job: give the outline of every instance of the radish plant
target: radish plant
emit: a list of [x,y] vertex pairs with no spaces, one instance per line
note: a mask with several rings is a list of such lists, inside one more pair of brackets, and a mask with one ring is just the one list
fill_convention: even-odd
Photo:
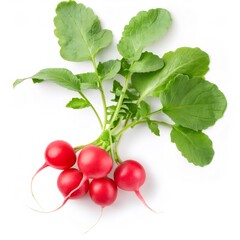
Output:
[[[205,78],[205,76],[209,69],[210,60],[208,54],[199,48],[181,47],[173,51],[169,51],[161,56],[147,50],[148,46],[164,37],[171,26],[172,18],[168,10],[161,8],[152,9],[140,12],[130,20],[123,30],[122,35],[117,44],[119,58],[105,61],[99,61],[98,54],[112,43],[113,35],[111,30],[102,28],[100,21],[93,10],[80,3],[73,1],[65,1],[59,3],[56,9],[56,15],[54,19],[55,29],[54,33],[58,39],[61,57],[67,61],[78,62],[89,61],[92,65],[92,71],[88,72],[74,73],[66,68],[49,68],[43,69],[29,77],[16,80],[13,85],[14,87],[28,79],[32,79],[33,83],[40,83],[44,81],[48,81],[79,94],[66,103],[66,107],[75,109],[91,108],[95,115],[101,128],[101,133],[93,142],[74,147],[70,152],[66,148],[62,154],[66,157],[62,162],[62,157],[58,160],[47,151],[46,162],[40,170],[47,166],[51,166],[64,170],[66,174],[70,174],[74,170],[67,170],[76,162],[76,154],[78,154],[77,165],[83,176],[76,176],[77,180],[69,181],[70,186],[64,186],[62,191],[65,198],[62,207],[67,200],[74,197],[85,182],[90,180],[90,195],[94,202],[104,207],[113,202],[118,194],[114,184],[123,190],[134,191],[142,202],[147,206],[139,190],[145,180],[146,175],[143,167],[135,161],[123,161],[118,150],[121,139],[126,131],[138,125],[146,125],[153,134],[160,136],[161,126],[169,127],[171,140],[182,155],[188,162],[201,167],[210,164],[214,156],[214,151],[211,140],[204,131],[215,124],[217,120],[223,116],[227,106],[226,98],[216,85]],[[103,112],[103,118],[98,112],[86,93],[87,89],[99,90]],[[110,105],[106,102],[107,93],[103,86],[104,81],[110,81],[112,85],[111,93],[113,97]],[[104,191],[97,191],[96,186],[101,186],[108,186],[110,197],[104,196]],[[119,165],[114,174],[114,180],[110,180],[107,176],[112,170],[113,164]],[[154,97],[159,103],[158,109],[154,111],[149,99]],[[63,186],[62,182],[58,179],[58,185]],[[164,115],[168,116],[169,121],[165,120]]]

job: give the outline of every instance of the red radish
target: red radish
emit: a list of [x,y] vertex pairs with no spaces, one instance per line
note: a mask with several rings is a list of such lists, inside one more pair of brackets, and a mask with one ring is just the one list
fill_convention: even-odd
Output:
[[89,193],[91,198],[95,203],[99,205],[103,208],[110,205],[116,200],[117,196],[117,186],[115,182],[111,179],[107,177],[103,177],[105,178],[95,179],[91,181],[89,188]]
[[104,177],[111,171],[113,163],[111,157],[106,151],[101,148],[97,146],[91,145],[89,145],[82,149],[79,155],[77,160],[77,164],[79,168],[83,172],[84,176],[86,179],[91,178],[96,179]]
[[116,183],[111,179],[107,177],[102,177],[104,178],[93,179],[90,184],[89,187],[89,191],[90,197],[92,200],[92,201],[101,206],[101,213],[98,219],[95,224],[90,227],[85,233],[92,229],[93,227],[97,225],[97,224],[100,220],[102,216],[104,206],[105,207],[111,205],[115,201],[117,197],[118,189]]
[[58,140],[51,142],[47,147],[45,151],[45,162],[42,167],[40,167],[34,175],[33,178],[42,170],[47,167],[50,166],[54,168],[62,170],[67,169],[71,167],[75,164],[76,160],[76,155],[72,146],[68,143],[62,140]]
[[134,191],[143,204],[152,211],[156,212],[148,206],[141,194],[139,190],[139,189],[144,183],[146,178],[146,174],[144,169],[142,165],[136,161],[134,160],[127,160],[123,162],[115,169],[114,174],[114,179],[118,187],[126,191]]
[[36,172],[33,176],[31,182],[31,191],[33,198],[37,201],[33,193],[32,188],[33,181],[37,174],[45,168],[49,166],[58,169],[63,170],[68,169],[74,165],[76,161],[76,156],[75,152],[73,148],[70,144],[65,141],[61,140],[58,140],[51,142],[47,147],[45,151],[45,162]]
[[[57,181],[57,185],[59,190],[65,198],[68,194],[78,186],[81,181],[83,177],[83,175],[79,170],[74,168],[70,168],[70,169],[63,170],[59,175]],[[71,194],[72,195],[68,198],[71,199],[75,199],[83,197],[88,192],[89,186],[89,181],[85,181],[81,188],[78,189],[78,190]]]
[[67,169],[71,167],[75,164],[76,160],[76,155],[74,150],[72,146],[68,143],[62,140],[58,140],[53,142],[48,145],[45,151],[45,158],[46,162],[45,164],[54,168],[58,169],[63,170]]
[[66,202],[70,199],[71,195],[76,191],[81,188],[86,181],[91,178],[94,179],[102,178],[104,177],[111,171],[113,163],[111,157],[106,151],[99,147],[94,145],[88,145],[82,149],[78,156],[77,162],[78,168],[82,171],[83,175],[82,179],[77,187],[70,192],[64,199],[63,203],[60,206],[53,210],[45,212],[53,212],[58,210],[64,206]]

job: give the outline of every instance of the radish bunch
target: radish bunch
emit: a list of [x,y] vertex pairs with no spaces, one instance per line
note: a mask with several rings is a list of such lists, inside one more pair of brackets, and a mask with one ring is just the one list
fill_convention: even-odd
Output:
[[[144,168],[140,163],[134,160],[123,160],[120,155],[119,148],[123,134],[139,125],[148,128],[157,138],[162,135],[162,127],[169,129],[171,142],[175,144],[181,155],[194,165],[203,167],[211,163],[214,156],[214,151],[212,141],[206,133],[207,129],[212,126],[223,116],[227,106],[227,101],[224,95],[216,85],[205,78],[209,68],[210,58],[206,52],[197,47],[181,47],[160,56],[156,52],[163,52],[158,50],[154,53],[149,51],[149,46],[164,37],[173,22],[170,12],[164,8],[158,8],[141,11],[131,18],[128,24],[124,26],[121,37],[116,46],[119,56],[112,59],[98,54],[103,50],[111,45],[114,38],[111,30],[102,28],[100,20],[91,8],[73,0],[60,2],[57,6],[54,21],[54,33],[58,39],[61,57],[65,60],[77,63],[86,62],[90,64],[91,69],[86,71],[79,64],[79,71],[73,72],[66,68],[53,67],[42,69],[29,77],[19,78],[12,84],[15,87],[26,80],[30,79],[36,84],[43,82],[49,82],[73,92],[73,97],[67,101],[65,106],[75,111],[87,108],[94,114],[101,130],[99,135],[93,142],[73,147],[65,141],[54,141],[47,146],[45,153],[45,162],[34,175],[31,182],[31,189],[33,181],[37,174],[47,167],[52,167],[62,171],[57,180],[57,185],[64,198],[62,204],[51,211],[56,211],[65,205],[68,200],[80,198],[88,194],[94,203],[100,205],[101,209],[114,203],[118,194],[118,189],[134,192],[144,205],[153,211],[146,203],[139,190],[145,181],[146,175]],[[113,88],[105,88],[105,82],[109,82]],[[102,106],[101,114],[98,110],[96,103]],[[150,99],[154,98],[158,101],[153,105]],[[33,196],[37,200],[31,190]]]
[[146,203],[139,191],[139,188],[144,184],[146,176],[143,166],[135,160],[126,160],[116,166],[113,173],[114,179],[110,178],[108,175],[113,169],[113,160],[109,153],[101,147],[94,145],[88,145],[82,148],[79,152],[75,152],[74,148],[68,143],[61,140],[50,142],[45,151],[45,163],[36,172],[32,178],[31,185],[31,191],[33,196],[37,202],[37,200],[34,196],[32,188],[33,181],[37,174],[45,168],[50,166],[51,167],[62,170],[57,179],[57,186],[64,198],[62,204],[56,208],[50,211],[39,211],[42,212],[52,212],[62,208],[69,199],[78,199],[84,197],[89,191],[89,195],[92,201],[103,208],[112,204],[113,204],[117,197],[119,188],[126,191],[131,191],[135,192],[137,196],[149,209],[153,211]]

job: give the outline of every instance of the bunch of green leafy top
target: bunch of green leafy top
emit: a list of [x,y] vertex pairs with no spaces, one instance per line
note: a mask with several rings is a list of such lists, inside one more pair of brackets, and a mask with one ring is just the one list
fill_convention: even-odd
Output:
[[[145,48],[163,37],[171,26],[172,19],[170,13],[165,9],[158,8],[140,12],[130,20],[123,30],[122,36],[116,47],[122,58],[101,62],[97,62],[97,54],[112,43],[113,36],[110,30],[102,29],[99,19],[90,8],[74,1],[66,1],[58,4],[54,20],[56,37],[60,46],[60,54],[63,59],[74,62],[91,61],[94,71],[85,73],[75,74],[64,68],[51,68],[43,69],[29,78],[19,79],[14,82],[14,87],[26,79],[32,79],[35,84],[44,81],[50,81],[60,86],[78,93],[80,97],[71,99],[66,106],[74,109],[91,108],[94,112],[102,129],[100,136],[94,141],[85,145],[75,147],[76,152],[89,144],[94,144],[108,151],[116,162],[121,162],[118,150],[119,141],[126,130],[140,124],[146,124],[154,135],[160,136],[160,125],[171,127],[171,140],[186,159],[195,165],[202,166],[209,164],[214,156],[214,152],[211,139],[203,131],[214,124],[224,114],[227,104],[225,96],[216,85],[206,80],[204,76],[209,71],[209,57],[207,53],[198,48],[182,47],[166,53],[161,57],[151,52],[145,50]],[[102,117],[85,94],[87,89],[93,89],[100,91],[104,113]],[[113,94],[112,105],[108,105],[106,99],[106,93],[102,82],[111,80],[113,85],[111,94]],[[159,108],[153,111],[149,100],[151,96],[157,98],[159,102]],[[169,118],[163,117],[165,114]],[[168,121],[162,119],[169,119]]]

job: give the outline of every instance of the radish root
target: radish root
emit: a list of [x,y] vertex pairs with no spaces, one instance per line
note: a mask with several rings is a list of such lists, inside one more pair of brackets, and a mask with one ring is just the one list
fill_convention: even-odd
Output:
[[162,212],[160,211],[158,211],[158,212],[153,209],[147,204],[145,200],[141,194],[139,190],[136,190],[134,191],[137,196],[142,203],[151,211],[157,214],[160,213]]
[[96,222],[86,230],[81,234],[83,235],[87,233],[95,227],[100,221],[103,215],[103,211],[104,207],[101,207],[101,211],[99,216]]
[[40,208],[43,210],[43,208],[39,202],[36,198],[33,190],[33,182],[37,174],[45,168],[49,166],[46,162],[45,162],[42,167],[39,168],[33,176],[30,183],[30,191],[33,198],[36,203],[39,207]]

